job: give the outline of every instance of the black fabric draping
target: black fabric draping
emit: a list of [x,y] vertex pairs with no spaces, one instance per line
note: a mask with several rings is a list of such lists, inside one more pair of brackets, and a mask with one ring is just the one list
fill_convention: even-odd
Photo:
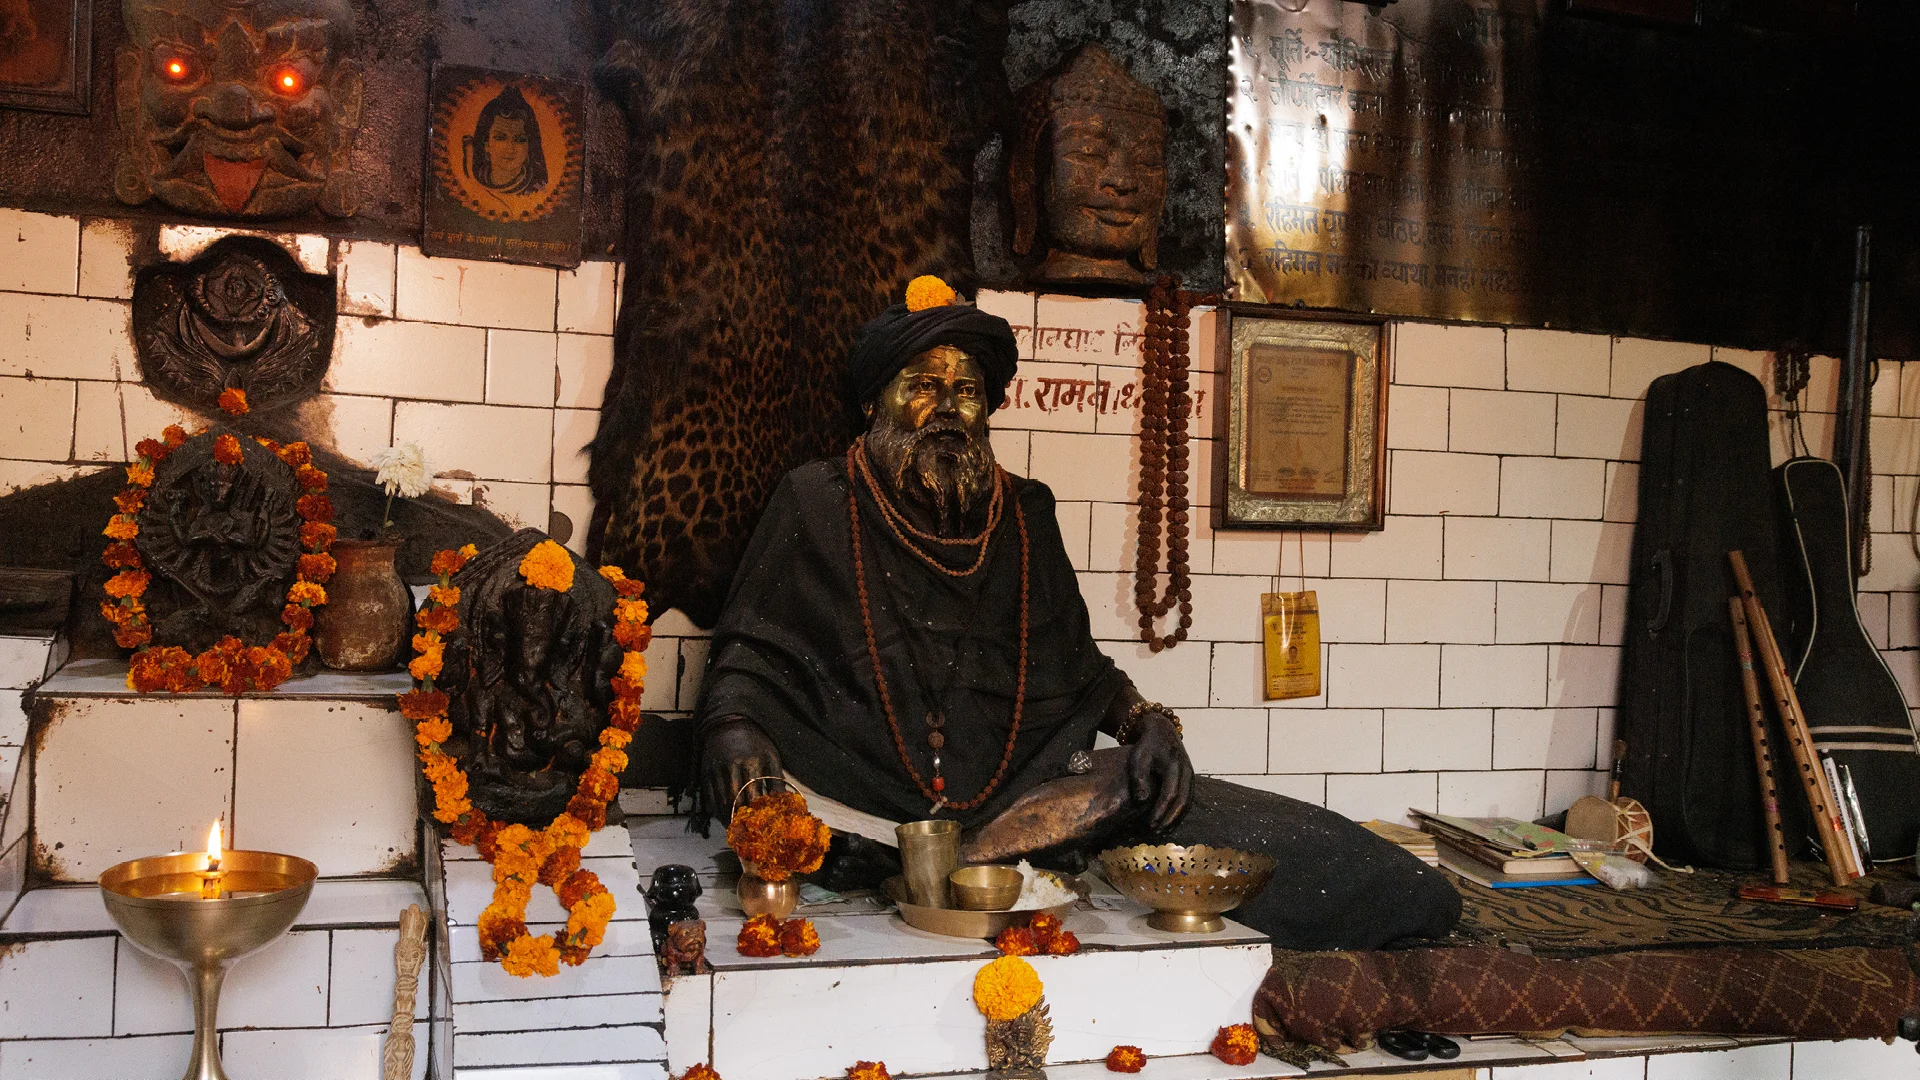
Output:
[[874,398],[913,357],[941,345],[956,347],[978,361],[988,379],[989,409],[998,409],[1004,403],[1006,387],[1014,375],[1019,350],[1008,322],[969,305],[957,304],[909,312],[904,304],[895,304],[862,328],[856,340],[849,363],[849,397],[856,411]]
[[[942,755],[947,798],[968,801],[989,782],[1003,758],[1017,681],[1020,617],[1020,547],[1014,502],[1025,512],[1030,551],[1029,660],[1024,714],[1008,772],[985,805],[964,813],[946,807],[937,815],[971,825],[994,816],[1020,793],[1062,774],[1073,750],[1088,749],[1124,677],[1091,639],[1088,613],[1059,534],[1052,494],[1044,484],[1017,477],[983,569],[963,578],[938,573],[901,545],[863,485],[857,486],[867,587],[877,645],[905,745],[923,779],[932,782],[927,712],[938,707],[947,717]],[[731,716],[750,717],[773,739],[788,771],[820,793],[863,811],[898,821],[930,817],[930,800],[916,787],[901,763],[878,696],[859,610],[848,518],[849,477],[841,459],[815,462],[789,473],[777,488],[749,545],[712,643],[710,663],[697,711],[702,727]],[[935,552],[949,565],[966,568],[978,549]]]

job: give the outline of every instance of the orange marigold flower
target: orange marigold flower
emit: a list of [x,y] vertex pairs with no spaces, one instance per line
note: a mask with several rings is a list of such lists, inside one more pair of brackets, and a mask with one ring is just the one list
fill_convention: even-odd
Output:
[[285,632],[276,635],[270,642],[270,648],[284,654],[291,665],[298,665],[305,660],[311,648],[311,639],[304,633]]
[[645,623],[651,611],[645,601],[630,599],[617,599],[615,605],[615,612],[614,617],[617,622],[630,622]]
[[1041,912],[1034,915],[1029,921],[1028,925],[1035,933],[1037,937],[1043,938],[1059,932],[1062,928],[1062,922],[1058,916],[1047,912]]
[[142,596],[148,588],[151,578],[149,573],[142,569],[125,569],[104,582],[104,590],[108,596],[118,598]]
[[261,436],[254,436],[255,442],[263,448],[277,456],[281,454],[283,446],[275,440]]
[[647,670],[647,664],[641,653],[634,651],[629,651],[624,654],[619,670],[619,675],[631,682],[639,683],[644,680]]
[[736,940],[736,949],[742,956],[763,958],[781,955],[780,923],[770,915],[763,914],[750,919],[742,925]]
[[222,391],[217,400],[219,407],[226,412],[235,416],[245,415],[249,410],[249,405],[245,391],[238,388],[229,388]]
[[687,1071],[675,1080],[722,1080],[717,1072],[702,1062],[691,1067]]
[[617,777],[594,764],[582,773],[578,789],[579,793],[602,803],[609,802],[617,796],[619,788]]
[[606,891],[595,873],[587,870],[578,870],[556,889],[556,894],[563,907],[571,908],[596,891]]
[[450,721],[443,717],[437,716],[419,721],[416,725],[416,742],[423,746],[443,743],[451,737],[452,731]]
[[613,637],[624,648],[637,653],[647,648],[651,641],[653,634],[651,628],[643,622],[627,621],[616,621]]
[[125,541],[116,541],[104,550],[102,558],[106,566],[116,569],[127,568],[139,568],[144,565],[135,546]]
[[296,604],[288,604],[283,609],[281,618],[283,623],[295,632],[303,632],[313,627],[314,617],[309,608]]
[[110,518],[108,523],[102,531],[103,535],[116,540],[130,540],[137,536],[139,532],[138,522],[130,515],[120,514]]
[[1257,1034],[1251,1024],[1244,1023],[1220,1027],[1210,1047],[1211,1054],[1229,1065],[1246,1065],[1254,1062],[1259,1046]]
[[104,602],[100,604],[100,611],[105,620],[116,625],[122,625],[135,621],[136,617],[144,613],[144,606],[135,601],[123,601],[119,602]]
[[176,448],[184,444],[188,437],[187,432],[180,425],[167,425],[162,432],[162,439],[169,448]]
[[457,607],[461,596],[461,591],[459,587],[434,585],[429,588],[429,602],[449,608]]
[[310,464],[312,459],[309,445],[303,441],[295,441],[287,444],[279,450],[279,455],[286,464],[296,469],[302,466]]
[[1046,937],[1043,943],[1043,951],[1048,955],[1060,956],[1076,954],[1079,950],[1080,942],[1072,931],[1062,930]]
[[490,904],[478,918],[476,928],[483,957],[489,961],[497,960],[508,943],[527,934],[527,929],[523,919]]
[[302,544],[312,551],[323,551],[333,543],[338,531],[335,526],[321,522],[310,521],[302,524],[300,534]]
[[143,693],[161,689],[184,692],[193,688],[186,676],[187,668],[192,664],[192,656],[183,649],[175,646],[164,646],[144,650],[134,655],[129,663],[128,685],[130,689]]
[[411,639],[411,647],[416,652],[425,652],[437,647],[444,647],[444,641],[437,632],[427,631],[414,634]]
[[599,735],[599,741],[603,747],[623,748],[632,742],[632,734],[615,727],[609,726],[601,731]]
[[1122,1045],[1113,1048],[1105,1059],[1106,1068],[1110,1071],[1125,1073],[1139,1073],[1144,1067],[1147,1058],[1138,1046]]
[[884,1062],[866,1061],[860,1061],[847,1070],[847,1080],[893,1080]]
[[520,977],[527,977],[534,974],[550,977],[557,974],[560,958],[551,935],[542,935],[538,937],[524,936],[514,939],[508,946],[501,963],[507,973]]
[[410,662],[408,671],[415,680],[424,680],[439,676],[443,666],[443,646],[436,645],[435,647],[418,655]]
[[430,560],[430,572],[439,577],[449,577],[460,569],[467,559],[459,552],[451,550],[442,550],[435,553]]
[[327,603],[327,595],[323,587],[311,581],[297,581],[288,589],[287,600],[292,603],[319,606]]
[[150,487],[154,480],[154,472],[153,467],[143,461],[129,465],[126,469],[126,477],[129,484],[140,487]]
[[1003,956],[986,964],[976,975],[973,986],[973,999],[980,1012],[990,1020],[1006,1021],[1018,1018],[1039,1003],[1043,994],[1043,986],[1035,969],[1025,960],[1015,956]]
[[628,763],[628,756],[619,749],[603,747],[591,756],[590,761],[593,768],[603,771],[616,778],[624,771]]
[[296,479],[306,491],[315,493],[325,491],[328,486],[328,477],[325,472],[311,465],[301,465],[296,471]]
[[645,583],[635,580],[630,579],[620,582],[614,583],[615,592],[619,597],[627,599],[636,599],[642,596],[645,590]]
[[580,849],[569,846],[563,846],[554,851],[539,868],[538,879],[541,883],[550,887],[555,887],[569,878],[572,874],[580,869]]
[[611,686],[617,698],[637,702],[644,694],[644,684],[615,675],[610,681]]
[[334,515],[334,508],[329,498],[324,495],[309,494],[301,496],[296,502],[296,509],[301,516],[309,521],[320,522],[330,522]]
[[247,657],[252,690],[256,692],[269,692],[290,677],[292,662],[289,655],[277,649],[256,646],[248,649]]
[[497,841],[500,834],[506,827],[504,823],[488,820],[483,822],[474,842],[476,850],[483,859],[493,859],[497,853]]
[[138,488],[129,488],[114,497],[115,504],[122,513],[131,514],[137,514],[143,506],[147,493],[146,489]]
[[220,686],[231,677],[233,664],[227,655],[216,647],[207,650],[199,655],[194,662],[194,667],[201,681],[210,686]]
[[616,698],[609,706],[609,725],[627,733],[637,730],[642,714],[638,701],[626,698]]
[[458,628],[458,614],[455,609],[433,605],[424,606],[416,613],[415,620],[417,626],[423,629],[442,634],[449,633]]
[[1036,955],[1040,951],[1033,930],[1028,927],[1015,927],[1011,926],[1002,930],[993,943],[1002,955],[1017,956],[1027,956]]
[[596,893],[571,909],[566,929],[566,937],[569,944],[591,948],[602,943],[608,923],[616,909],[616,903],[611,893]]
[[574,573],[574,564],[571,553],[549,538],[534,546],[521,561],[517,570],[529,586],[561,592],[570,591]]
[[115,627],[114,636],[116,644],[123,648],[133,649],[149,643],[152,637],[151,627],[144,622],[136,624],[130,623]]
[[583,794],[576,793],[569,801],[565,812],[582,821],[590,830],[596,831],[606,825],[606,804]]
[[213,446],[213,456],[217,462],[231,466],[240,464],[243,458],[242,446],[234,435],[224,433],[216,436]]
[[958,298],[956,293],[942,278],[932,275],[923,275],[910,280],[905,293],[905,305],[910,313],[954,304]]
[[799,957],[812,955],[818,951],[821,943],[815,928],[809,919],[793,919],[782,925],[780,933],[781,950],[784,956]]
[[150,438],[137,441],[135,448],[135,459],[144,458],[155,464],[163,460],[171,451],[171,447],[159,441]]
[[561,813],[545,830],[556,848],[562,847],[583,848],[590,838],[590,831],[582,821],[566,813]]
[[429,691],[414,690],[399,695],[399,704],[402,715],[409,720],[420,721],[444,716],[450,705],[449,696],[444,692],[436,690]]
[[471,845],[475,843],[480,829],[485,823],[485,819],[476,812],[463,817],[452,824],[449,835],[456,843]]
[[308,581],[323,584],[330,580],[337,568],[337,562],[332,555],[324,553],[310,553],[299,556],[298,569],[299,576]]
[[601,577],[611,584],[615,585],[628,579],[624,571],[619,565],[609,564],[599,567],[597,571]]
[[783,791],[759,796],[733,815],[727,831],[727,842],[743,861],[755,864],[759,875],[768,881],[783,881],[798,873],[809,873],[819,868],[831,838],[831,832],[825,824],[807,811],[805,800],[798,793]]

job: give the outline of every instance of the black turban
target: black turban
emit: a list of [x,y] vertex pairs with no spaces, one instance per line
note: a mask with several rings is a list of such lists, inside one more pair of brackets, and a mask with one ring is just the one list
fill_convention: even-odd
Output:
[[1005,391],[1016,370],[1018,348],[1009,322],[969,305],[945,305],[910,313],[904,304],[895,304],[863,327],[856,338],[850,361],[850,398],[857,411],[873,400],[914,357],[941,345],[956,347],[977,361],[986,375],[990,410],[997,409],[1005,402]]

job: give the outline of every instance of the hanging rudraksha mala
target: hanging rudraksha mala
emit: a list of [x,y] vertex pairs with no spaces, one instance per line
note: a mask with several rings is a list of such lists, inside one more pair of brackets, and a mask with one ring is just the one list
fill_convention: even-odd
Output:
[[[1141,464],[1135,594],[1141,639],[1156,653],[1186,639],[1193,621],[1189,554],[1190,423],[1195,409],[1189,389],[1189,328],[1191,308],[1214,299],[1178,289],[1178,276],[1162,275],[1148,293],[1142,345]],[[1177,627],[1170,634],[1160,635],[1153,624],[1178,605]],[[1165,537],[1167,584],[1156,598],[1163,530]]]

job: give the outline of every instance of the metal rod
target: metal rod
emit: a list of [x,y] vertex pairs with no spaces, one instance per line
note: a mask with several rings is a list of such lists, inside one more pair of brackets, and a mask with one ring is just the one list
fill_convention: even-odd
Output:
[[1850,528],[1855,550],[1848,554],[1855,578],[1867,572],[1870,554],[1866,517],[1870,493],[1865,489],[1870,482],[1870,450],[1868,442],[1873,358],[1870,354],[1870,273],[1872,226],[1860,225],[1856,230],[1846,357],[1841,370],[1833,458],[1843,475]]

